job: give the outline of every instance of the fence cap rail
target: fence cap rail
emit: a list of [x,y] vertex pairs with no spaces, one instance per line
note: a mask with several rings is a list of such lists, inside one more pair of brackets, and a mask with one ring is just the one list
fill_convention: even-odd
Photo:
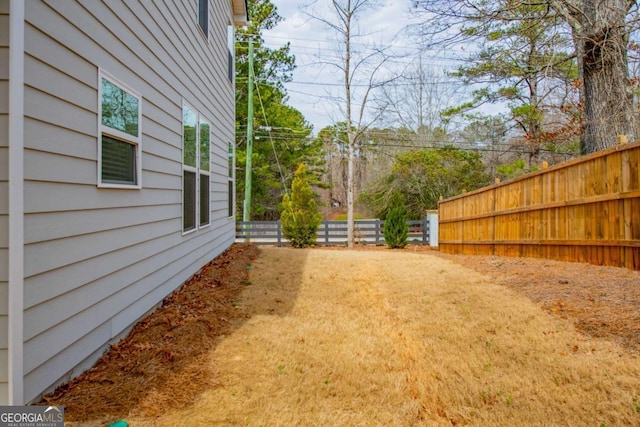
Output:
[[438,200],[438,208],[441,204],[445,204],[455,200],[478,194],[515,183],[520,181],[524,181],[533,177],[547,174],[598,158],[603,157],[616,152],[622,152],[635,149],[640,147],[640,141],[629,143],[616,145],[606,149],[563,162],[557,164],[553,166],[533,172],[508,180],[496,184],[492,184],[473,191],[461,194],[442,200]]

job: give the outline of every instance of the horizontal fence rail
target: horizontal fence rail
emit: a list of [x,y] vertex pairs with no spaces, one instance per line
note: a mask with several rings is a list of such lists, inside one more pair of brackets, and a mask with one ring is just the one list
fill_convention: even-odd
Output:
[[[276,245],[281,246],[290,244],[283,235],[280,221],[238,221],[236,225],[236,242],[249,241],[254,244],[263,245]],[[384,221],[377,219],[370,220],[356,220],[354,231],[356,243],[361,244],[367,244],[384,245]],[[321,245],[347,245],[347,221],[327,221],[322,222],[318,229],[316,244]],[[407,221],[409,229],[408,243],[430,244],[429,223],[427,219]]]
[[640,142],[622,145],[566,162],[532,174],[445,200],[439,203],[439,246],[441,251],[449,253],[535,257],[622,267],[640,271]]

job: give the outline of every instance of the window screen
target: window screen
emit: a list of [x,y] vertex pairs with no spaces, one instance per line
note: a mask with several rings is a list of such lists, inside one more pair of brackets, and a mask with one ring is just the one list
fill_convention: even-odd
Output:
[[183,230],[188,231],[196,228],[196,174],[193,172],[183,171]]
[[230,217],[234,216],[234,163],[234,144],[229,142],[228,147],[228,216]]
[[112,138],[106,135],[102,135],[102,165],[101,172],[102,182],[108,183],[125,184],[136,184],[136,149],[135,145]]
[[200,192],[200,227],[209,224],[210,220],[210,181],[208,175],[200,174],[200,184],[199,188]]

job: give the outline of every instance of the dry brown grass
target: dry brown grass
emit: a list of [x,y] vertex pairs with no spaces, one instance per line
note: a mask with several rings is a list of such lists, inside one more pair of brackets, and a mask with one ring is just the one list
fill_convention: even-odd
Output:
[[[130,405],[126,417],[131,426],[288,426],[292,425],[355,426],[472,425],[482,426],[567,425],[640,425],[640,362],[635,354],[615,341],[587,336],[576,330],[571,319],[559,316],[516,290],[496,284],[496,280],[432,254],[376,250],[355,251],[311,249],[263,248],[239,291],[233,294],[234,311],[251,317],[241,317],[212,343],[187,367],[166,371],[160,383]],[[244,266],[227,259],[220,271],[228,267],[245,270]],[[91,426],[105,423],[89,422],[74,425]],[[109,394],[92,397],[109,401]],[[241,276],[232,275],[234,286]],[[185,390],[193,379],[193,390]],[[119,390],[128,386],[124,379]],[[65,404],[64,395],[57,403]]]
[[239,303],[253,317],[220,343],[208,356],[218,375],[218,385],[207,390],[189,406],[154,419],[132,418],[132,425],[192,426],[197,425],[329,425],[333,426],[372,425],[636,425],[640,423],[640,364],[637,358],[613,342],[583,337],[569,322],[546,312],[523,296],[491,282],[477,273],[434,256],[385,251],[333,251],[266,248],[254,264],[249,285]]

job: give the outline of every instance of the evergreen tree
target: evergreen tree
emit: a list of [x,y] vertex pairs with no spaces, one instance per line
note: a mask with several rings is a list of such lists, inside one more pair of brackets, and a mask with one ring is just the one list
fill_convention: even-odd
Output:
[[313,192],[308,181],[306,165],[300,164],[296,172],[292,183],[291,194],[285,194],[282,204],[281,220],[284,237],[290,241],[293,247],[305,248],[314,244],[317,237],[317,230],[322,220],[322,215],[318,212]]
[[[478,52],[470,54],[468,64],[460,67],[453,75],[459,77],[467,84],[473,84],[476,88],[473,101],[449,110],[443,115],[465,112],[486,103],[506,103],[510,110],[509,119],[515,126],[515,131],[521,135],[517,144],[528,152],[528,166],[538,163],[543,144],[549,141],[552,134],[559,126],[549,120],[551,113],[558,117],[562,116],[564,103],[569,101],[573,92],[571,83],[578,79],[578,69],[571,53],[571,39],[558,31],[558,18],[542,4],[533,1],[512,2],[507,11],[503,10],[490,20],[470,21],[463,30],[466,36],[475,38],[480,44]],[[561,122],[567,121],[568,117],[562,117]],[[575,139],[575,134],[567,137]]]
[[397,248],[403,248],[407,245],[408,231],[406,212],[406,208],[404,202],[404,197],[397,191],[393,193],[389,210],[384,223],[384,236],[387,246],[392,249]]
[[441,148],[431,148],[413,151],[398,155],[390,173],[378,181],[369,186],[360,197],[378,217],[384,218],[388,215],[392,196],[395,192],[399,192],[404,196],[408,219],[418,219],[423,217],[427,210],[437,209],[437,204],[440,196],[447,198],[459,194],[464,190],[471,191],[489,184],[490,178],[486,173],[480,154],[455,148],[451,146],[446,146]]
[[304,162],[307,166],[312,185],[319,185],[324,171],[324,158],[321,141],[309,138],[313,128],[305,119],[301,112],[288,105],[284,83],[291,80],[291,74],[295,67],[295,57],[291,52],[289,42],[278,48],[269,48],[262,38],[262,31],[274,28],[282,19],[271,0],[248,0],[248,7],[252,25],[237,30],[236,56],[236,163],[237,207],[241,210],[243,205],[245,180],[248,103],[248,41],[253,39],[254,51],[254,113],[252,167],[252,197],[251,220],[278,220],[278,206],[290,185],[298,164]]

